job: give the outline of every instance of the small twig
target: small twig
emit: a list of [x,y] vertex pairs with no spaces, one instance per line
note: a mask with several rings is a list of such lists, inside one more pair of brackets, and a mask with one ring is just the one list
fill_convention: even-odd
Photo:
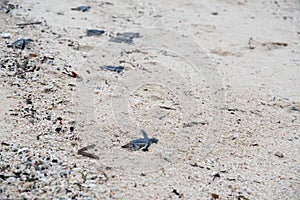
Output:
[[270,43],[274,46],[284,46],[285,47],[289,45],[287,43],[279,42],[272,42]]
[[196,122],[184,123],[183,124],[183,128],[195,126],[193,125],[206,125],[210,123],[206,122],[198,122],[194,121]]
[[32,22],[28,23],[20,23],[15,25],[19,26],[23,26],[22,27],[29,25],[39,25],[43,23],[41,22]]
[[190,166],[194,167],[198,167],[202,169],[203,168],[205,167],[203,166],[201,166],[196,163],[192,163],[194,164],[190,163]]
[[44,133],[39,133],[41,134],[37,135],[37,140],[39,140],[42,135],[43,137]]
[[176,108],[174,108],[166,106],[159,106],[160,108],[168,110],[176,110]]
[[9,146],[9,144],[5,142],[3,142],[2,140],[1,145],[5,146]]

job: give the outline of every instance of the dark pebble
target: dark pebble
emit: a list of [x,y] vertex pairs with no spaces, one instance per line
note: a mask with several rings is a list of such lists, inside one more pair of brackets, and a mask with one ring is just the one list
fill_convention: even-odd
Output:
[[63,129],[59,127],[58,127],[54,130],[58,133]]
[[28,104],[32,104],[32,100],[28,98],[26,100],[27,105]]

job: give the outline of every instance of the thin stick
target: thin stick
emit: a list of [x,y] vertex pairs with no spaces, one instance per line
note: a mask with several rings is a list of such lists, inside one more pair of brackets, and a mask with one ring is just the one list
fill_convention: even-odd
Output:
[[41,22],[31,22],[29,23],[24,23],[16,24],[17,26],[21,26],[34,25],[38,25],[43,23]]

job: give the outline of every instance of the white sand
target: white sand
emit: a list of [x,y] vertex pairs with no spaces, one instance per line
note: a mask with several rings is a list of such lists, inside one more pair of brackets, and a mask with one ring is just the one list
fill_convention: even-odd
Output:
[[[299,1],[248,1],[236,0],[190,1],[109,1],[40,1],[36,0],[26,1],[19,0],[8,3],[19,6],[7,13],[0,12],[0,33],[10,33],[11,39],[1,38],[0,63],[0,96],[1,100],[0,115],[0,199],[47,199],[51,198],[72,199],[238,199],[299,199],[299,173],[300,65],[300,5]],[[144,129],[150,137],[156,137],[160,142],[151,146],[148,152],[139,151],[131,152],[120,147],[134,139],[142,137],[139,129]],[[133,39],[133,45],[110,42],[110,38],[125,31],[139,32],[141,37]],[[34,39],[24,50],[6,47],[20,37]],[[99,160],[79,155],[77,150],[90,144],[97,146],[87,151],[98,156]],[[103,65],[125,66],[125,70],[121,73],[102,70]],[[100,29],[106,32],[100,36],[85,36],[86,29]],[[92,8],[86,12],[69,10],[80,5],[88,5]],[[42,25],[32,25],[21,28],[15,24],[41,21]],[[80,78],[70,77],[73,70]],[[0,2],[5,7],[9,7],[4,1]]]

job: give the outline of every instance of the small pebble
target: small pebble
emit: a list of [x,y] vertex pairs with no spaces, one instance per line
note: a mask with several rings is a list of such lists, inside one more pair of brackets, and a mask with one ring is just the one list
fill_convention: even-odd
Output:
[[34,184],[34,182],[27,182],[23,184],[23,191],[29,190]]
[[11,34],[7,33],[2,33],[0,34],[1,38],[6,39],[10,39],[11,38]]
[[58,133],[63,129],[59,127],[58,127],[54,130]]
[[9,183],[14,183],[16,180],[16,178],[14,177],[10,177],[5,180]]
[[28,148],[26,147],[24,147],[18,150],[18,154],[23,153],[28,151]]
[[280,158],[283,158],[285,156],[280,152],[276,152],[274,155]]
[[245,191],[249,194],[251,194],[252,190],[250,188],[246,188]]

